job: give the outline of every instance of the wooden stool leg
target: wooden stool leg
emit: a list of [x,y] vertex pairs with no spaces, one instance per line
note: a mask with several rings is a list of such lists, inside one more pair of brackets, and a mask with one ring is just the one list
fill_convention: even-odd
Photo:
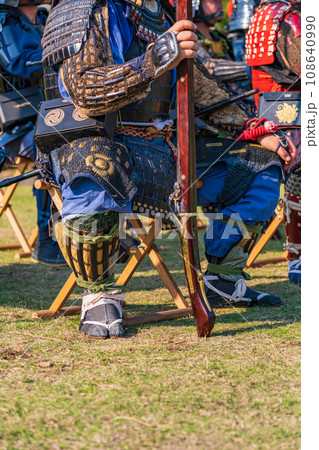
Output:
[[[145,257],[151,248],[157,236],[156,231],[156,224],[154,221],[149,231],[147,234],[137,234],[138,238],[140,239],[141,243],[135,252],[130,259],[120,276],[116,284],[118,286],[126,286]],[[142,225],[140,221],[135,219],[130,219],[130,223],[135,230],[142,230]]]
[[[24,252],[15,254],[15,258],[18,259],[21,257],[27,257],[31,256],[32,251],[32,247],[36,238],[37,234],[37,227],[33,232],[29,240],[26,238],[25,234],[16,217],[9,203],[9,202],[15,191],[19,183],[15,183],[8,187],[5,192],[0,188],[0,218],[4,212],[5,213],[14,232],[19,240],[19,244],[12,244],[0,246],[0,250],[5,250],[22,248]],[[23,174],[30,162],[26,161],[20,162],[20,158],[18,158],[17,169],[14,176],[17,176]]]
[[164,261],[159,253],[153,248],[149,252],[149,256],[154,266],[157,270],[166,287],[170,293],[178,309],[189,308],[189,304],[188,304],[168,269]]
[[[0,190],[0,203],[1,201],[0,210],[0,218],[9,205],[9,202],[16,189],[19,183],[15,183],[8,187],[7,188],[5,192],[1,189]],[[14,175],[15,176],[21,175],[25,170],[28,164],[28,162],[24,162],[26,163],[20,163]]]
[[[178,308],[187,308],[189,306],[173,278],[170,273],[158,251],[154,249],[153,244],[157,236],[156,229],[156,223],[154,220],[148,234],[136,234],[141,241],[142,245],[140,245],[135,253],[131,258],[127,265],[120,276],[116,284],[119,286],[126,286],[138,267],[140,265],[146,254],[148,254],[154,266],[157,270],[165,285],[169,291],[175,303]],[[142,223],[136,219],[130,219],[130,223],[135,230],[142,230]]]
[[5,213],[10,223],[13,230],[17,237],[24,252],[28,253],[31,255],[32,250],[26,237],[14,213],[10,207],[6,207]]
[[[190,307],[185,299],[175,281],[169,271],[164,261],[158,251],[154,247],[153,245],[158,233],[156,233],[156,223],[152,218],[153,222],[151,229],[148,234],[139,236],[140,240],[144,244],[145,248],[145,252],[147,252],[154,266],[157,270],[161,278],[171,295],[177,307],[181,309]],[[132,219],[130,221],[135,230],[142,227],[141,221]]]
[[34,247],[34,245],[35,245],[38,234],[38,226],[36,226],[32,232],[32,233],[28,240],[30,247]]
[[251,265],[252,268],[259,267],[270,264],[276,264],[287,261],[288,259],[288,253],[289,252],[285,251],[283,256],[271,258],[263,259],[258,259],[258,260],[253,262]]
[[[74,273],[72,272],[68,279],[53,302],[48,310],[38,311],[32,314],[32,318],[47,318],[57,316],[61,311],[63,306],[75,288],[76,286],[76,282]],[[80,310],[76,314],[80,312],[82,306],[76,306],[77,310]],[[75,307],[70,307],[73,308]]]
[[[246,268],[253,267],[251,266],[256,266],[257,262],[255,264],[254,262],[260,253],[269,241],[273,235],[282,223],[284,218],[284,215],[282,206],[278,204],[278,205],[275,211],[276,216],[270,224],[265,232],[256,244],[253,249],[247,261]],[[262,260],[264,261],[269,261],[269,263],[274,263],[283,261],[287,258],[283,257],[273,258],[266,260]],[[268,263],[265,262],[260,265],[264,265]]]
[[34,247],[37,237],[38,233],[38,226],[36,226],[32,232],[31,236],[29,237],[28,242],[29,245],[31,250],[27,252],[19,252],[15,254],[15,259],[18,260],[22,258],[26,258],[31,256],[32,252],[32,248]]

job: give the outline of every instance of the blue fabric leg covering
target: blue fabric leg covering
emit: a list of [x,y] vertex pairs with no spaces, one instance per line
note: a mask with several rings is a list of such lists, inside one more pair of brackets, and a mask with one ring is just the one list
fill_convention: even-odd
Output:
[[[212,201],[208,204],[215,204],[220,218],[236,218],[249,225],[254,225],[257,223],[266,221],[273,213],[277,205],[280,193],[281,175],[279,168],[273,166],[259,173],[255,178],[249,189],[238,203],[224,207],[217,207],[218,192],[214,192],[214,184],[209,182],[210,188],[208,194],[206,191],[206,201],[209,201],[208,196]],[[234,245],[236,245],[242,238],[242,233],[239,227],[228,225],[218,220],[211,220],[210,226],[205,236],[206,253],[218,257],[224,257]],[[217,187],[221,190],[222,186],[218,182]],[[203,201],[203,191],[201,194]]]

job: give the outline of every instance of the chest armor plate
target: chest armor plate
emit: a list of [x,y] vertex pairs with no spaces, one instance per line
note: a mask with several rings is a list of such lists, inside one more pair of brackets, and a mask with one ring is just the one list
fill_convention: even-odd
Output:
[[283,16],[290,10],[291,6],[288,2],[285,1],[276,3],[270,2],[261,7],[254,16],[248,32],[246,36],[246,59],[248,66],[268,65],[273,63],[275,59],[274,53],[276,49],[275,45],[276,43],[278,29]]
[[[155,79],[151,85],[151,89],[147,97],[138,102],[133,105],[129,105],[121,110],[121,120],[124,122],[149,122],[157,118],[163,120],[169,119],[170,111],[172,102],[173,80],[172,72],[167,72]],[[139,56],[145,52],[146,46],[149,42],[154,42],[158,36],[167,30],[166,20],[161,7],[156,14],[145,8],[141,9],[134,6],[131,8],[130,17],[135,25],[136,31],[136,38],[125,56],[125,61],[128,61]]]
[[150,92],[147,97],[134,104],[121,109],[121,120],[125,122],[150,122],[154,119],[168,120],[169,118],[172,101],[171,102],[172,92],[172,73],[168,72],[159,77],[152,83]]

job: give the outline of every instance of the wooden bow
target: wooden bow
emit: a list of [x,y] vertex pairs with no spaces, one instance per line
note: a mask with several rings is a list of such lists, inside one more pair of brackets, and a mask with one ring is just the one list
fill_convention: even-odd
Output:
[[[194,105],[194,81],[193,60],[185,59],[179,65],[177,69],[177,100],[178,146],[177,169],[177,190],[175,194],[176,204],[182,225],[181,230],[181,246],[185,273],[198,334],[199,337],[209,336],[215,321],[215,315],[206,298],[204,290],[204,284],[200,270],[200,262],[197,231],[197,221],[196,217],[197,207],[196,172],[195,124]],[[178,0],[177,9],[177,20],[192,20],[192,0]]]

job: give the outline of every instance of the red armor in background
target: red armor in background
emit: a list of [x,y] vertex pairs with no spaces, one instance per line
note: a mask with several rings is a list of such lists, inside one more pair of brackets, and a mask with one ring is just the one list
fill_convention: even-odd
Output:
[[[248,66],[252,67],[252,84],[253,88],[258,88],[260,92],[280,92],[289,90],[296,91],[300,91],[300,83],[297,81],[300,76],[300,49],[301,24],[300,17],[300,12],[296,7],[294,2],[267,0],[269,1],[263,2],[254,16],[249,30],[246,36],[246,58]],[[258,93],[255,97],[255,101],[257,108],[259,98]],[[282,70],[286,71],[286,78],[279,74]]]
[[279,25],[285,13],[289,11],[291,6],[285,3],[277,2],[275,4],[271,3],[263,4],[256,14],[254,15],[248,32],[246,36],[246,59],[248,66],[256,66],[272,64],[275,59],[274,54],[276,47],[275,47]]
[[[291,84],[282,84],[276,83],[272,77],[266,72],[258,69],[253,68],[251,72],[252,76],[252,85],[253,89],[258,88],[260,92],[283,92],[288,90],[291,91],[300,91],[300,86],[291,86]],[[256,106],[258,109],[259,98],[259,94],[255,94],[254,97]]]

